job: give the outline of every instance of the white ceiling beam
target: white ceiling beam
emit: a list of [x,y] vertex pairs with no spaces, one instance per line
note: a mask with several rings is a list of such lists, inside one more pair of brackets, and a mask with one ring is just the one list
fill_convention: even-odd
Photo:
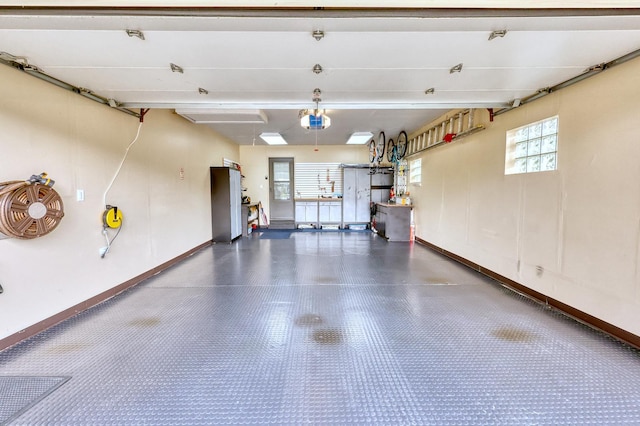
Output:
[[[590,9],[605,8],[635,8],[640,7],[640,0],[489,0],[310,0],[214,0],[132,0],[118,3],[118,7],[173,7],[177,8],[194,7],[265,8],[281,9],[290,8],[311,8],[316,7],[337,8],[447,8],[445,9],[466,8],[484,9],[488,8],[511,9],[555,9],[578,8]],[[0,0],[0,6],[37,7],[114,7],[114,1],[107,0]]]
[[[419,103],[415,102],[381,103],[331,103],[321,102],[321,109],[332,110],[413,110],[475,108],[502,108],[510,106],[510,103],[500,102],[429,102]],[[136,102],[123,102],[119,105],[124,108],[131,108],[135,109],[142,108],[167,109],[215,109],[236,110],[257,109],[286,110],[306,109],[310,107],[311,102],[275,103],[214,103],[216,102],[206,103]]]

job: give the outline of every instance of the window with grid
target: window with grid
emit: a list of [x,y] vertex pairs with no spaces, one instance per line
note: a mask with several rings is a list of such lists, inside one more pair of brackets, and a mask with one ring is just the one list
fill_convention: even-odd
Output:
[[421,185],[421,159],[411,160],[409,170],[410,168],[409,174],[410,178],[409,180],[411,184]]
[[507,132],[505,170],[505,174],[516,174],[557,170],[557,164],[558,132],[558,116],[548,118]]

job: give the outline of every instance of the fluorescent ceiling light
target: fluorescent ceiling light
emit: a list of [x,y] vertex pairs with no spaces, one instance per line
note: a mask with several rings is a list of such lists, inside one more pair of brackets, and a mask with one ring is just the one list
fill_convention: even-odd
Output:
[[369,132],[356,132],[352,134],[347,142],[347,144],[363,144],[367,142],[373,137],[373,133]]
[[263,124],[268,122],[267,117],[264,111],[255,109],[251,110],[243,109],[228,109],[206,108],[177,108],[176,113],[194,123],[203,124],[233,124],[237,123],[242,124]]
[[282,136],[278,133],[262,133],[259,135],[261,139],[263,139],[267,144],[272,145],[286,145],[287,143]]

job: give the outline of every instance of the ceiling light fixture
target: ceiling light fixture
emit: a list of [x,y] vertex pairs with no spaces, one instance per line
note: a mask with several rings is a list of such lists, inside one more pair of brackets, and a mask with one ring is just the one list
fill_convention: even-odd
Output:
[[461,72],[463,67],[463,63],[460,63],[451,68],[449,72],[451,73],[460,72]]
[[302,127],[307,129],[311,129],[322,130],[328,128],[331,124],[331,120],[329,116],[325,115],[323,111],[316,110],[312,113],[307,110],[303,110],[305,112],[300,121]]
[[368,142],[373,137],[373,133],[369,132],[354,132],[350,137],[346,143],[347,144],[364,144]]
[[299,111],[300,124],[303,128],[321,130],[330,127],[331,123],[330,117],[326,115],[324,110],[320,110],[319,106],[321,91],[318,87],[313,92],[313,97],[312,101],[317,105],[313,111],[307,110],[303,110]]
[[324,39],[325,33],[321,30],[315,30],[314,32],[313,30],[312,36],[318,41],[320,41],[323,37]]
[[145,37],[142,31],[138,30],[136,30],[126,29],[125,31],[128,36],[131,37],[136,37],[142,40],[145,40]]
[[184,73],[184,72],[183,68],[173,63],[170,63],[170,67],[172,72]]
[[262,133],[259,135],[261,139],[263,139],[267,144],[272,145],[287,145],[287,143],[285,139],[278,133]]
[[503,37],[506,35],[507,31],[506,29],[504,30],[496,30],[491,32],[488,39],[489,41],[499,37]]

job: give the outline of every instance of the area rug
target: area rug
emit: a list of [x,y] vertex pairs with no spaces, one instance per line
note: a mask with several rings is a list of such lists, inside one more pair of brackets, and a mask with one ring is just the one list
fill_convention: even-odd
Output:
[[292,231],[268,231],[270,232],[265,232],[261,233],[260,238],[261,239],[289,239],[291,235]]

